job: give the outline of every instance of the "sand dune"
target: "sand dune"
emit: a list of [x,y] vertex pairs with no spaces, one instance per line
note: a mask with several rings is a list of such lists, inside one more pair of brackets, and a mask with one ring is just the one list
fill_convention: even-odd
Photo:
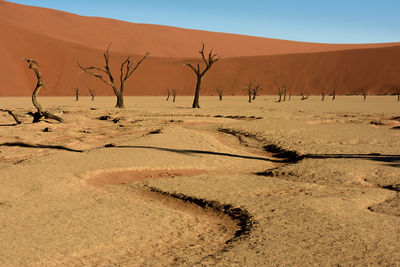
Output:
[[122,58],[128,55],[136,57],[148,50],[152,50],[152,56],[134,75],[127,85],[127,95],[164,95],[169,87],[178,88],[178,95],[192,95],[194,86],[194,74],[183,63],[197,59],[201,41],[224,57],[206,76],[202,93],[206,95],[215,94],[215,87],[223,88],[226,94],[246,94],[243,89],[248,81],[256,80],[264,87],[263,94],[275,93],[274,82],[286,82],[295,93],[305,90],[309,93],[317,93],[321,84],[329,90],[335,87],[340,94],[351,93],[359,87],[368,87],[370,93],[386,93],[391,86],[398,81],[400,50],[396,43],[388,44],[374,44],[344,45],[307,43],[183,29],[163,26],[130,23],[108,19],[84,17],[54,10],[26,6],[0,1],[0,56],[2,60],[0,67],[0,96],[26,96],[30,94],[35,83],[34,76],[26,67],[20,57],[33,57],[39,62],[49,91],[40,94],[57,96],[73,95],[73,87],[81,87],[81,94],[88,94],[87,87],[95,88],[97,95],[112,95],[112,91],[99,81],[81,72],[76,66],[76,59],[83,64],[103,65],[102,54],[108,43],[112,40],[112,53],[111,65],[117,72]]
[[148,50],[152,51],[154,56],[171,57],[188,57],[197,56],[197,51],[200,43],[205,42],[225,57],[240,56],[268,55],[328,51],[355,48],[367,48],[390,46],[395,44],[357,44],[353,45],[343,44],[322,44],[299,42],[222,33],[193,30],[156,25],[130,23],[111,19],[92,17],[86,17],[55,10],[20,5],[3,1],[0,5],[0,17],[10,23],[28,30],[61,40],[74,43],[91,48],[103,49],[112,41],[114,50],[131,54],[141,54]]

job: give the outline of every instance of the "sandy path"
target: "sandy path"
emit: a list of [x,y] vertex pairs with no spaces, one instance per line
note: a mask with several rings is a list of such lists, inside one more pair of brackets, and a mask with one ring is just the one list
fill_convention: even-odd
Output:
[[[172,106],[155,98],[143,98],[138,106],[120,111],[89,102],[63,104],[65,124],[38,123],[33,125],[27,120],[22,126],[0,126],[0,201],[1,235],[0,265],[16,265],[86,265],[91,266],[134,265],[207,264],[232,265],[321,264],[392,265],[398,263],[400,238],[398,192],[382,188],[396,188],[400,182],[398,173],[400,136],[396,130],[397,103],[391,104],[390,98],[377,98],[360,106],[356,98],[344,98],[342,102],[322,104],[316,101],[269,104],[261,99],[250,106],[239,97],[215,104],[211,98],[205,98],[202,110],[186,109],[186,102]],[[239,228],[226,215],[166,196],[149,192],[149,188],[241,208],[250,214],[253,225],[249,234],[227,246],[224,242],[230,239]],[[262,148],[271,143],[309,156],[295,164],[278,165]],[[0,113],[0,124],[6,125],[11,119]],[[220,128],[236,132],[237,136],[220,132]],[[106,114],[111,117],[102,122],[96,118]],[[16,107],[17,103],[9,101],[7,107]],[[60,107],[65,99],[56,99]],[[48,126],[52,132],[42,132]],[[30,145],[21,148],[21,143]],[[239,115],[245,118],[231,118]]]

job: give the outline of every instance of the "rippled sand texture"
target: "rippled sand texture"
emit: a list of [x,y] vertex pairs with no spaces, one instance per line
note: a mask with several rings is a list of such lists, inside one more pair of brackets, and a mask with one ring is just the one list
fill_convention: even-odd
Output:
[[[254,103],[248,103],[245,97],[227,97],[220,103],[216,97],[200,97],[201,109],[190,109],[192,97],[178,97],[175,105],[160,97],[127,97],[125,110],[114,109],[114,97],[97,97],[93,102],[83,97],[76,103],[73,98],[40,98],[41,105],[64,118],[65,124],[46,120],[32,125],[30,116],[22,116],[23,124],[15,126],[12,117],[3,111],[0,116],[0,266],[101,266],[206,265],[323,265],[397,265],[400,258],[400,131],[399,104],[393,96],[369,96],[364,103],[361,96],[347,97],[339,96],[333,101],[312,97],[304,102],[294,96],[290,102],[276,103],[273,96],[259,96]],[[29,98],[0,98],[0,107],[11,109],[21,115],[33,109]]]

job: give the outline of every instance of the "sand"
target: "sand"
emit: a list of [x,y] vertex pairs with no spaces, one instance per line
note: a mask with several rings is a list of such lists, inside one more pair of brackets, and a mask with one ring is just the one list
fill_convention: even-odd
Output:
[[[126,109],[114,109],[115,97],[96,97],[94,102],[83,96],[76,103],[73,97],[38,97],[43,106],[62,117],[65,123],[43,121],[32,125],[30,116],[22,116],[22,125],[16,125],[7,113],[0,114],[0,266],[120,266],[189,265],[249,266],[270,265],[398,265],[400,256],[400,200],[399,196],[400,180],[400,122],[396,97],[370,95],[365,102],[358,96],[340,96],[334,101],[311,97],[305,101],[293,96],[290,102],[276,103],[274,96],[260,96],[250,104],[245,97],[237,96],[218,101],[217,97],[200,97],[201,109],[190,109],[192,97],[178,97],[175,104],[162,97],[125,97]],[[0,107],[11,109],[22,115],[33,108],[28,97],[0,98]],[[110,117],[106,120],[98,120],[105,115]]]

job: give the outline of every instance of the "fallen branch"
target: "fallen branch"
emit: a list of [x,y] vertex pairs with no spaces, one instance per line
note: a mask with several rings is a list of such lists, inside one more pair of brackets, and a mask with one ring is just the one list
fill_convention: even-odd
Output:
[[22,123],[19,119],[17,113],[16,115],[13,111],[6,109],[0,109],[0,111],[9,113],[13,118],[16,122],[17,124],[21,124]]

